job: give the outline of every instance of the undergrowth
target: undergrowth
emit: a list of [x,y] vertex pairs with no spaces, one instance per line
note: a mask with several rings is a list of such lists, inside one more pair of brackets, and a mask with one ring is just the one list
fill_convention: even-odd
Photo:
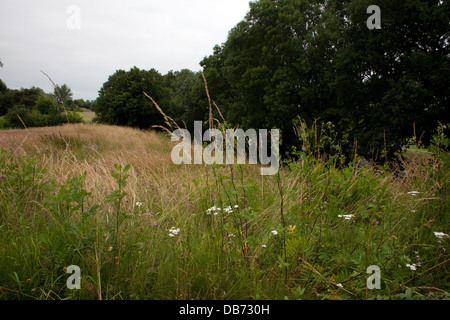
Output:
[[[357,160],[344,162],[339,155],[326,159],[300,151],[298,160],[284,163],[277,176],[261,176],[249,165],[175,167],[147,170],[144,160],[134,165],[124,163],[125,155],[114,164],[108,163],[105,167],[72,175],[61,181],[51,174],[59,161],[86,166],[102,159],[101,153],[112,146],[97,141],[98,147],[86,156],[86,145],[93,146],[83,138],[48,135],[40,141],[50,148],[41,151],[47,155],[52,153],[56,160],[47,161],[1,149],[0,161],[0,299],[448,299],[449,269],[449,154],[441,148],[449,141],[437,132],[429,157],[419,160],[405,157],[401,173],[386,167],[361,168]],[[81,290],[67,288],[67,266],[78,265],[81,271]],[[367,268],[372,265],[380,266],[382,288],[370,290],[367,286]],[[97,171],[112,183],[101,182],[96,186],[88,179]],[[337,150],[328,138],[328,150]]]

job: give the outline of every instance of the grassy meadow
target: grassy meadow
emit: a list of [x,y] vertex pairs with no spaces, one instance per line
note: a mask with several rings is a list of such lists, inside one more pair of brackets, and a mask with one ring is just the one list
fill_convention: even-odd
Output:
[[[359,165],[357,159],[344,166],[336,166],[314,155],[301,155],[297,161],[284,163],[277,176],[261,176],[258,165],[173,165],[170,153],[174,144],[166,134],[129,128],[92,124],[71,124],[58,127],[0,131],[0,299],[100,299],[104,300],[163,299],[310,299],[314,300],[327,299],[449,299],[450,268],[449,239],[450,228],[449,173],[449,155],[436,147],[433,153],[408,151],[398,165],[376,167]],[[81,290],[69,290],[67,266],[79,265],[81,273]],[[367,267],[377,265],[381,271],[380,289],[369,289]]]

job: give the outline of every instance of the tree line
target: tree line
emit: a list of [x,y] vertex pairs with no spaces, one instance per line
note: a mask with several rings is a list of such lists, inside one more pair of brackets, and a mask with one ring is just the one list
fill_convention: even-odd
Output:
[[[348,155],[354,152],[376,160],[389,159],[404,146],[413,135],[427,145],[438,123],[450,123],[449,95],[450,81],[450,36],[448,20],[450,16],[450,3],[446,1],[405,0],[401,1],[380,0],[376,3],[381,9],[381,29],[369,30],[366,23],[369,16],[366,11],[373,2],[365,0],[339,1],[317,0],[260,0],[250,2],[248,15],[231,30],[225,43],[215,46],[212,54],[200,61],[208,86],[209,95],[220,109],[222,115],[213,107],[215,118],[224,117],[230,126],[244,128],[279,128],[282,133],[282,151],[287,152],[302,144],[294,129],[299,118],[308,123],[332,124],[340,154]],[[162,75],[155,70],[144,71],[135,67],[128,71],[119,70],[109,78],[100,91],[96,106],[97,121],[143,128],[164,124],[164,118],[141,92],[145,91],[178,123],[191,130],[194,120],[208,121],[209,106],[201,73],[183,70]]]
[[9,89],[4,82],[0,79],[0,128],[14,128],[33,127],[53,126],[65,123],[77,123],[82,122],[82,117],[77,113],[83,108],[91,108],[93,102],[80,99],[73,100],[73,94],[70,88],[65,84],[56,86],[53,93],[46,93],[40,88],[36,87],[16,89]]
[[127,71],[118,70],[108,78],[101,88],[97,100],[92,103],[96,122],[149,129],[166,125],[166,120],[144,92],[154,99],[165,113],[181,127],[193,130],[194,121],[202,120],[207,128],[211,103],[215,119],[225,120],[229,127],[264,129],[281,129],[281,154],[288,154],[303,147],[295,128],[301,123],[332,130],[335,147],[329,147],[327,151],[348,156],[355,153],[376,160],[391,159],[414,136],[427,146],[438,124],[450,124],[449,92],[450,84],[450,2],[441,0],[406,0],[400,1],[378,0],[376,4],[381,9],[381,28],[369,29],[367,8],[374,3],[368,0],[258,0],[249,2],[249,9],[244,19],[231,29],[225,42],[214,47],[212,54],[199,61],[203,74],[186,69],[160,74],[156,69],[144,70],[134,67]]

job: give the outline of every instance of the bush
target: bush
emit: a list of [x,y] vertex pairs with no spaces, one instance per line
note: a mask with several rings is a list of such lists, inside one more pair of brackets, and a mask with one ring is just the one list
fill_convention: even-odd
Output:
[[4,129],[6,126],[6,121],[4,117],[0,117],[0,129]]
[[83,119],[80,113],[78,112],[72,111],[68,111],[67,114],[67,118],[68,116],[69,123],[83,123]]
[[70,123],[79,123],[83,121],[80,115],[74,112],[68,112],[67,116],[63,113],[52,113],[46,114],[41,113],[38,109],[30,109],[24,106],[20,105],[9,109],[8,113],[4,116],[5,120],[4,127],[17,128],[23,128],[24,126],[29,127],[34,127],[55,126],[60,125],[67,122],[67,117]]
[[37,100],[34,108],[42,114],[55,114],[59,112],[60,112],[60,106],[58,106],[53,98],[46,96],[40,96]]
[[17,105],[12,108],[10,108],[4,117],[6,121],[8,127],[17,128],[23,127],[24,125],[28,127],[32,127],[35,126],[35,122],[32,115],[32,111],[28,108],[22,105]]

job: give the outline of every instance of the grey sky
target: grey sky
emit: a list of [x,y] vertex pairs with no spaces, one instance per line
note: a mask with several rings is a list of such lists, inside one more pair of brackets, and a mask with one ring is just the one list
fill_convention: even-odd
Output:
[[[52,83],[39,70],[46,72],[56,84],[67,84],[72,90],[75,99],[95,99],[103,83],[118,69],[128,70],[134,66],[143,69],[154,68],[164,75],[170,70],[179,70],[186,68],[196,71],[200,70],[199,62],[206,56],[212,54],[214,45],[225,42],[230,29],[243,19],[248,10],[249,0],[98,0],[91,1],[62,0],[0,0],[0,58],[4,65],[0,70],[0,77],[9,88],[16,89],[37,86],[48,92],[53,91]],[[70,11],[71,5],[79,9],[79,30],[77,26],[77,16],[75,11]]]

